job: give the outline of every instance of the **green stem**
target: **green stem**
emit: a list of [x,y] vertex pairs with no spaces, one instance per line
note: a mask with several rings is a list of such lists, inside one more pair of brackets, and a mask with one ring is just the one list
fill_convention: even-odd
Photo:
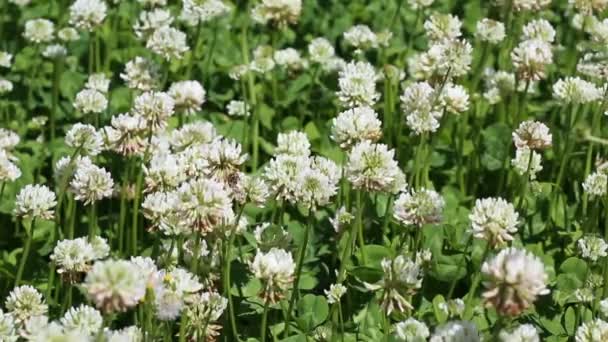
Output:
[[366,265],[366,259],[365,244],[363,232],[364,229],[363,224],[363,213],[365,209],[365,203],[362,199],[362,190],[358,190],[356,198],[357,204],[357,209],[358,211],[357,216],[358,238],[359,244],[361,251],[361,260],[363,265]]
[[59,99],[59,87],[61,71],[62,64],[62,60],[58,58],[54,60],[53,74],[52,97],[52,105],[51,110],[49,114],[49,122],[50,138],[51,142],[55,140],[56,126],[55,122]]
[[97,221],[96,208],[96,204],[95,202],[91,202],[89,208],[89,220],[88,224],[89,228],[88,233],[89,239],[91,239],[97,235]]
[[195,38],[194,42],[192,46],[192,51],[185,75],[187,80],[191,79],[194,62],[195,61],[197,57],[196,57],[198,49],[200,42],[202,26],[202,22],[199,22],[196,29]]
[[265,300],[263,312],[262,317],[261,329],[260,334],[260,338],[261,342],[265,342],[266,341],[267,329],[267,319],[269,303],[269,300]]
[[[458,264],[456,270],[456,274],[459,274],[458,273],[462,267],[464,262],[466,261],[466,256],[468,255],[468,251],[473,241],[473,237],[469,234],[463,253],[463,257],[459,263]],[[446,300],[450,300],[452,298],[458,279],[454,278],[452,281],[447,295]]]
[[18,268],[15,280],[15,287],[19,286],[20,282],[21,282],[25,266],[30,252],[32,241],[33,234],[35,227],[35,219],[33,219],[31,223],[30,229],[25,228],[26,239],[21,259]]
[[305,229],[304,234],[302,245],[299,250],[298,262],[297,262],[295,279],[289,303],[285,325],[285,338],[289,337],[289,324],[292,316],[292,312],[299,289],[299,283],[304,262],[307,249],[308,241],[310,232],[313,222],[314,217],[314,213],[312,209],[309,209],[308,218],[308,223]]
[[[472,318],[474,306],[473,305],[473,300],[475,296],[476,291],[481,281],[482,274],[480,269],[475,275],[465,302],[465,311],[463,317],[464,319],[469,320]],[[480,261],[480,265],[484,265],[483,264],[489,253],[490,249],[490,244],[486,242],[486,245]]]

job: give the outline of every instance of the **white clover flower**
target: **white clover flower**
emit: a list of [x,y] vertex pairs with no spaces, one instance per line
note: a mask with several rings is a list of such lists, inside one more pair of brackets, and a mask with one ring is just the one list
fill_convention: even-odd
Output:
[[519,315],[523,311],[530,307],[539,295],[544,295],[550,292],[546,286],[548,277],[544,269],[544,265],[540,259],[527,251],[514,248],[507,248],[502,250],[493,258],[484,262],[481,269],[487,280],[483,283],[487,290],[483,294],[486,302],[492,306],[501,314],[513,316]]
[[296,187],[294,204],[299,203],[312,210],[316,210],[317,207],[327,205],[332,197],[337,193],[337,184],[330,179],[327,175],[314,168],[307,168],[299,172],[296,178]]
[[248,158],[247,154],[242,154],[242,146],[234,140],[225,138],[216,138],[214,141],[204,146],[202,153],[202,158],[204,161],[204,166],[203,173],[218,181],[222,182],[231,188],[238,183],[239,170]]
[[602,238],[593,236],[588,236],[578,240],[578,247],[583,258],[586,258],[594,262],[596,262],[599,258],[608,256],[608,245]]
[[192,298],[193,294],[201,290],[203,286],[199,281],[197,276],[181,268],[177,267],[169,271],[161,271],[162,276],[162,284],[155,289],[155,294],[156,316],[161,320],[172,320],[178,317],[186,301]]
[[601,314],[604,318],[607,317],[608,317],[608,298],[605,298],[599,302],[599,309]]
[[256,177],[248,175],[242,175],[239,180],[233,194],[237,202],[242,205],[247,203],[251,203],[258,207],[263,207],[269,195],[269,188],[267,183],[260,177]]
[[366,107],[357,107],[341,112],[338,116],[332,120],[331,137],[341,148],[348,149],[354,145],[364,140],[368,140],[372,142],[376,142],[381,138],[382,134],[381,122],[378,118],[377,114],[372,108]]
[[201,106],[205,101],[206,92],[198,81],[180,81],[172,84],[168,92],[169,95],[174,99],[176,111],[182,111],[189,115],[193,114],[201,110]]
[[217,138],[217,133],[212,123],[204,121],[197,121],[192,123],[186,124],[179,129],[173,130],[171,137],[171,144],[174,149],[178,151],[186,150],[188,147],[206,144],[209,144]]
[[478,330],[474,323],[467,321],[451,321],[441,325],[436,328],[434,333],[428,342],[454,342],[458,341],[467,342],[479,342],[481,341]]
[[157,29],[163,27],[170,26],[173,22],[173,17],[170,11],[165,9],[160,8],[156,8],[149,11],[144,11],[140,12],[138,21],[133,25],[133,29],[137,38],[145,40]]
[[533,39],[520,42],[518,46],[513,49],[511,56],[514,66],[520,78],[527,81],[537,81],[545,77],[545,71],[547,66],[552,63],[553,55],[550,44],[545,41],[538,39]]
[[5,307],[8,313],[12,315],[14,319],[17,323],[23,323],[31,317],[47,315],[48,307],[44,301],[42,296],[34,287],[27,285],[22,285],[24,286],[15,287],[8,295],[5,302]]
[[103,0],[77,0],[69,7],[70,19],[70,24],[74,25],[77,28],[92,32],[95,28],[100,26],[105,18],[107,13],[107,6]]
[[306,133],[298,131],[291,131],[286,133],[279,133],[277,137],[277,146],[275,149],[275,155],[286,155],[308,157],[310,154],[310,143],[306,134]]
[[145,182],[146,188],[145,186],[146,192],[161,191],[169,191],[173,190],[186,180],[186,175],[183,168],[179,165],[178,160],[175,155],[165,152],[160,152],[153,155],[148,166],[144,166]]
[[426,339],[430,336],[430,332],[426,324],[411,317],[404,321],[399,322],[394,325],[394,329],[396,334],[397,340],[403,342],[423,342],[428,340]]
[[93,301],[97,308],[106,313],[120,311],[125,311],[129,308],[136,306],[145,295],[147,279],[134,263],[122,260],[108,260],[96,262],[86,276],[83,286],[89,297]]
[[20,139],[19,135],[16,133],[8,129],[2,128],[0,128],[0,150],[4,150],[10,158],[8,154],[9,151],[15,148],[15,146],[19,143]]
[[52,21],[45,19],[30,19],[25,24],[25,30],[23,36],[29,41],[35,43],[44,43],[52,41],[54,37],[54,24]]
[[93,156],[97,155],[101,152],[103,141],[101,136],[92,125],[77,123],[66,133],[65,142],[67,146],[78,149],[83,154]]
[[447,84],[444,88],[439,99],[440,105],[445,108],[446,111],[455,114],[459,114],[465,112],[469,109],[469,96],[467,91],[462,85]]
[[327,297],[327,302],[330,304],[338,303],[340,302],[340,298],[347,292],[347,288],[343,285],[339,283],[337,284],[332,284],[330,285],[330,289],[324,291]]
[[15,321],[12,314],[8,313],[4,313],[0,308],[0,338],[5,342],[16,342],[19,337],[17,329],[15,325]]
[[608,5],[608,1],[604,0],[570,0],[567,2],[571,5],[582,14],[589,16],[593,14],[594,11],[601,13]]
[[400,255],[393,259],[384,258],[381,262],[381,266],[383,271],[383,278],[378,282],[374,284],[365,283],[366,288],[373,291],[378,290],[382,290],[382,301],[381,306],[384,312],[388,315],[393,311],[404,312],[413,309],[411,304],[406,297],[415,293],[422,285],[423,272],[420,264],[403,255]]
[[275,51],[273,57],[276,64],[285,68],[291,71],[296,71],[302,69],[306,67],[306,61],[301,58],[300,53],[296,49],[292,48],[287,48]]
[[477,22],[476,27],[476,37],[483,41],[487,42],[491,44],[497,44],[503,41],[506,36],[505,31],[505,25],[501,22],[486,18],[484,18]]
[[409,113],[406,117],[406,123],[411,130],[417,135],[430,132],[436,132],[440,125],[440,120],[442,116],[442,112],[438,111],[414,111]]
[[67,54],[67,50],[63,45],[57,44],[51,44],[53,45],[49,45],[43,50],[42,55],[44,57],[51,59],[61,58],[66,56]]
[[146,43],[146,48],[159,55],[168,61],[175,59],[181,59],[184,53],[189,50],[186,40],[186,34],[179,30],[168,26],[164,26],[157,29],[151,34]]
[[282,297],[282,294],[288,290],[293,281],[293,275],[295,271],[295,265],[291,253],[281,249],[273,248],[266,253],[258,250],[253,261],[249,267],[254,276],[262,282],[263,286],[263,297],[265,301],[275,302]]
[[19,178],[22,173],[18,166],[13,163],[6,152],[2,149],[0,149],[0,183],[7,182],[12,182]]
[[205,292],[192,296],[189,304],[185,307],[184,314],[187,318],[188,325],[186,329],[188,336],[195,336],[199,337],[203,340],[207,340],[211,341],[217,339],[221,326],[214,323],[219,320],[227,306],[228,300],[215,292]]
[[181,214],[182,219],[195,231],[205,234],[211,232],[219,226],[228,224],[234,220],[234,213],[232,209],[232,203],[229,191],[225,188],[223,184],[210,179],[194,179],[190,181],[182,184],[178,189],[178,199],[177,206]]
[[77,94],[73,104],[75,109],[85,114],[96,113],[100,113],[104,112],[107,108],[108,102],[104,94],[94,89],[83,89]]
[[537,329],[533,325],[529,324],[522,324],[516,328],[511,331],[502,330],[499,335],[500,342],[540,342],[540,340]]
[[519,216],[512,204],[501,198],[485,198],[476,200],[475,205],[469,216],[474,237],[481,239],[487,240],[491,246],[499,246],[503,245],[507,242],[513,240],[512,234],[517,233],[517,228]]
[[318,37],[313,39],[309,44],[307,48],[308,49],[309,59],[313,62],[318,63],[323,65],[329,62],[335,55],[335,50],[333,46],[327,39],[322,37]]
[[149,8],[159,7],[163,7],[167,5],[167,0],[137,0],[138,4],[139,3],[143,6]]
[[584,323],[576,329],[575,340],[577,342],[595,342],[604,341],[608,339],[608,322],[598,318],[594,320],[589,322]]
[[111,197],[113,192],[114,182],[110,173],[104,168],[93,165],[78,166],[69,187],[73,193],[76,200],[81,201],[86,205]]
[[204,1],[194,0],[184,0],[182,10],[180,17],[183,20],[190,26],[195,26],[200,23],[204,23],[226,14],[230,11],[230,8],[220,0],[208,0]]
[[589,175],[582,184],[584,191],[592,197],[602,197],[606,195],[608,183],[608,177],[606,173],[602,171],[597,171],[590,174]]
[[297,185],[297,177],[300,172],[310,166],[310,161],[308,157],[304,156],[296,156],[285,154],[280,154],[274,158],[271,159],[264,169],[264,177],[269,185],[272,193],[278,200],[285,200],[293,202]]
[[362,61],[352,62],[345,65],[344,69],[340,71],[338,80],[339,90],[337,95],[343,107],[354,107],[363,106],[372,107],[380,97],[380,93],[376,92],[376,81],[378,77],[374,68],[370,63]]
[[94,255],[94,259],[97,260],[103,259],[109,256],[110,250],[110,248],[106,239],[102,237],[99,236],[95,236],[91,238],[90,237],[88,242],[92,246]]
[[135,99],[132,111],[132,114],[139,116],[145,120],[148,127],[154,130],[160,130],[164,128],[169,117],[174,114],[174,110],[175,102],[171,96],[163,92],[153,92],[146,92],[140,95]]
[[345,171],[347,179],[353,184],[354,188],[369,191],[391,191],[394,182],[398,179],[400,171],[398,164],[394,159],[394,150],[389,150],[387,146],[383,144],[374,144],[368,141],[362,141],[351,149],[348,155],[348,160]]
[[536,19],[531,21],[523,27],[523,39],[526,40],[538,39],[545,42],[550,43],[554,43],[556,33],[553,27],[547,20],[543,19]]
[[253,55],[253,59],[248,66],[248,70],[257,72],[263,74],[267,73],[274,69],[276,64],[274,58],[274,49],[269,45],[260,45],[254,50]]
[[58,267],[57,272],[60,274],[65,275],[68,280],[78,280],[75,276],[88,271],[92,262],[96,259],[93,247],[85,238],[78,238],[71,240],[60,240],[54,248],[50,258]]
[[113,331],[107,328],[104,329],[104,333],[105,341],[110,342],[140,342],[144,340],[143,334],[140,328],[135,326],[131,326],[115,331]]
[[[142,203],[143,215],[147,220],[151,221],[151,225],[150,230],[163,226],[161,222],[169,217],[176,208],[177,196],[175,192],[152,192],[145,197]],[[174,231],[170,230],[166,231],[162,232],[168,235],[173,235]]]
[[247,106],[246,102],[238,100],[231,100],[226,107],[226,111],[229,116],[240,117],[246,117],[250,116],[250,112],[248,107]]
[[527,174],[527,177],[532,180],[536,180],[536,174],[543,169],[542,164],[542,158],[540,154],[534,151],[527,148],[518,148],[516,151],[516,155],[514,159],[511,160],[511,164],[514,168],[517,174],[523,176]]
[[126,63],[124,72],[119,75],[127,84],[129,88],[145,91],[150,91],[157,88],[160,81],[160,68],[152,62],[142,57],[138,56]]
[[424,23],[424,28],[428,37],[432,41],[449,40],[459,38],[461,35],[461,28],[462,24],[459,18],[450,14],[432,14]]
[[85,305],[81,305],[79,306],[70,308],[63,316],[60,321],[63,328],[68,331],[77,330],[89,335],[94,335],[98,333],[103,324],[103,318],[100,312],[92,307]]
[[344,40],[358,51],[362,51],[378,47],[378,38],[376,34],[366,25],[355,25],[343,33]]
[[85,88],[90,89],[96,90],[104,94],[108,92],[110,84],[110,80],[105,74],[101,73],[90,74],[85,84]]
[[472,61],[472,46],[466,39],[455,39],[453,40],[443,40],[433,44],[426,54],[429,61],[432,61],[431,67],[435,74],[450,78],[464,76],[469,72]]
[[401,194],[394,203],[393,213],[393,217],[404,225],[414,225],[420,227],[426,224],[436,224],[441,222],[442,218],[443,210],[445,203],[440,194],[434,191],[423,188],[417,191],[413,190]]
[[433,101],[435,97],[435,90],[426,82],[417,82],[409,85],[405,88],[403,93],[400,98],[403,110],[406,114],[410,112],[419,111],[430,111],[433,106]]
[[585,104],[600,100],[603,96],[602,91],[592,83],[576,77],[566,77],[565,79],[561,79],[556,82],[553,87],[553,97],[565,104],[571,103],[576,104]]
[[517,11],[537,11],[551,4],[551,0],[513,0],[513,8]]
[[146,122],[142,117],[134,115],[120,114],[111,118],[111,126],[104,127],[102,131],[105,139],[106,147],[116,152],[126,156],[129,156],[143,153],[146,145],[146,141],[144,136],[146,132]]
[[9,0],[9,2],[14,4],[20,7],[24,7],[30,4],[31,2],[31,0]]
[[330,222],[336,233],[340,233],[343,229],[351,223],[355,216],[348,212],[345,206],[341,206],[336,212],[334,217],[330,218]]
[[78,40],[80,37],[80,35],[77,30],[71,27],[66,27],[61,29],[57,31],[57,36],[61,41],[66,42],[70,42]]
[[302,9],[302,0],[262,0],[261,2],[255,5],[251,12],[252,19],[257,22],[263,24],[271,23],[281,27],[291,24],[297,23]]
[[3,78],[0,78],[0,95],[7,93],[13,90],[13,83],[10,81]]
[[528,120],[521,123],[514,133],[512,134],[514,143],[518,149],[527,148],[535,150],[545,149],[552,146],[552,136],[547,126],[541,122]]
[[11,66],[11,61],[13,57],[13,55],[5,51],[0,51],[0,67],[10,68]]
[[50,190],[47,186],[35,184],[37,185],[29,184],[20,190],[16,197],[14,213],[17,216],[29,219],[52,219],[54,216],[54,208],[57,203],[55,193]]

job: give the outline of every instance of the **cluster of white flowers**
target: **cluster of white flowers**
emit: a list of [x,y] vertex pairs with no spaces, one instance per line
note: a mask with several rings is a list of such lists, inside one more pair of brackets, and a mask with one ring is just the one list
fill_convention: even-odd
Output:
[[230,10],[230,8],[220,0],[209,0],[205,1],[189,0],[183,1],[182,11],[179,18],[183,20],[190,26],[195,26],[200,23],[204,23],[227,14]]
[[[555,31],[549,22],[543,19],[530,21],[524,28],[521,42],[515,47],[511,53],[511,57],[514,67],[519,78],[527,83],[545,78],[547,66],[551,64],[553,60],[553,53],[551,44],[555,37]],[[517,8],[515,2],[513,7]]]
[[491,19],[485,18],[477,22],[476,29],[476,36],[482,41],[487,42],[491,44],[497,44],[504,40],[506,35],[505,30],[504,24],[498,21],[493,20]]
[[372,107],[381,96],[376,90],[376,83],[378,76],[373,66],[367,62],[359,61],[349,63],[340,71],[338,80],[339,88],[337,95],[342,105],[349,108],[363,106]]
[[197,81],[180,81],[172,84],[169,89],[168,93],[174,100],[176,111],[185,113],[190,115],[200,111],[201,107],[205,100],[206,93],[201,84]]
[[575,336],[575,342],[588,342],[603,341],[608,339],[608,322],[598,318],[591,321],[586,322],[577,328]]
[[545,271],[543,262],[537,257],[527,251],[514,248],[508,248],[502,250],[493,258],[483,263],[482,268],[482,273],[487,277],[487,281],[483,283],[487,289],[483,294],[486,301],[496,309],[500,314],[515,316],[530,307],[539,295],[544,295],[550,292],[547,286],[548,276]]
[[84,114],[92,114],[90,113],[98,114],[103,112],[107,109],[108,103],[105,95],[101,92],[95,89],[86,88],[77,93],[77,94],[73,104],[75,109]]
[[185,53],[189,50],[186,39],[186,34],[178,29],[168,26],[162,26],[155,30],[149,37],[146,43],[146,47],[166,60],[181,59]]
[[382,300],[381,307],[389,316],[393,311],[404,312],[414,309],[407,297],[416,292],[422,285],[423,272],[422,265],[403,255],[400,255],[393,259],[382,259],[381,264],[383,272],[383,278],[378,282],[374,284],[365,283],[366,288],[373,291],[382,290]]
[[466,321],[450,321],[437,327],[434,332],[429,341],[430,342],[462,341],[473,342],[480,342],[481,340],[478,330],[474,323]]
[[70,7],[69,11],[70,13],[70,23],[77,28],[92,31],[97,27],[101,25],[106,16],[107,6],[103,0],[76,0]]
[[91,239],[81,238],[62,240],[58,242],[49,258],[57,265],[57,273],[61,274],[67,282],[75,282],[79,281],[82,274],[87,272],[94,261],[106,258],[109,254],[110,250],[108,243],[104,238],[96,236]]
[[512,234],[517,233],[517,229],[519,216],[512,204],[501,198],[485,198],[476,200],[475,205],[470,214],[471,226],[474,237],[485,240],[492,246],[501,246],[514,239]]
[[367,25],[358,24],[360,25],[355,25],[343,33],[344,41],[355,49],[355,53],[361,53],[366,50],[383,46],[388,46],[388,43],[393,34],[388,31],[385,31],[378,33],[373,32]]
[[583,258],[586,258],[594,262],[596,262],[599,258],[608,256],[608,245],[602,238],[594,236],[586,236],[578,241],[578,247]]
[[379,140],[382,136],[382,130],[381,123],[376,112],[371,107],[356,107],[340,113],[337,118],[332,119],[331,137],[342,149],[348,149],[360,142],[365,140],[375,142]]
[[584,80],[578,77],[565,77],[567,78],[558,80],[553,86],[553,95],[556,99],[565,104],[586,104],[600,100],[603,96],[603,91],[592,83]]
[[291,253],[281,249],[272,248],[266,253],[258,250],[254,259],[249,266],[254,276],[262,282],[263,286],[262,295],[264,300],[274,302],[280,299],[289,288],[293,281],[293,277],[295,270],[295,265]]
[[426,189],[412,190],[400,194],[395,203],[393,217],[404,225],[412,225],[420,227],[426,224],[433,224],[440,223],[442,219],[442,214],[445,203],[440,194],[432,190]]
[[281,27],[290,24],[296,23],[299,19],[302,8],[302,0],[262,0],[261,2],[255,5],[251,12],[252,19],[262,24],[270,23]]
[[396,336],[399,341],[405,342],[426,341],[430,335],[430,331],[424,322],[421,322],[411,317],[406,320],[398,323],[394,325]]
[[347,178],[352,184],[355,189],[361,189],[367,191],[377,191],[395,193],[402,191],[406,185],[405,176],[394,157],[394,150],[390,150],[386,145],[373,143],[367,140],[364,140],[353,147],[348,154],[348,160],[345,169],[345,174]]
[[55,193],[50,190],[47,186],[35,184],[35,185],[30,184],[22,188],[17,195],[15,202],[15,207],[14,212],[16,216],[31,219],[52,219],[54,216],[54,208],[57,203]]

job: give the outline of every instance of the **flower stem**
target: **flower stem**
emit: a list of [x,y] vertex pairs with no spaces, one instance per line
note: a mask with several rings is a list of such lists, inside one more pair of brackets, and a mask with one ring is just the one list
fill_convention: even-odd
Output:
[[266,331],[267,329],[267,320],[269,301],[265,300],[263,312],[262,317],[261,327],[260,338],[261,342],[265,342],[267,333]]
[[299,287],[299,283],[301,275],[303,265],[306,253],[310,230],[313,223],[314,215],[312,209],[309,209],[308,219],[308,223],[305,229],[304,234],[302,245],[299,251],[298,262],[296,268],[296,273],[292,291],[290,299],[285,323],[285,338],[289,337],[289,324],[291,319],[292,313],[294,306],[296,297],[298,293]]
[[[465,311],[463,317],[464,319],[469,320],[472,318],[474,306],[473,305],[473,300],[475,297],[475,293],[480,283],[482,274],[480,269],[475,275],[465,302]],[[482,265],[484,261],[487,257],[489,253],[490,249],[490,245],[488,242],[485,247],[480,261],[480,265]]]
[[97,233],[97,226],[96,203],[92,202],[89,207],[89,229],[88,233],[89,239],[92,239]]
[[31,223],[30,229],[24,229],[26,234],[26,239],[24,247],[23,252],[17,272],[15,280],[15,287],[17,287],[21,281],[26,263],[30,252],[32,242],[34,227],[35,229],[35,219],[33,219]]
[[365,209],[365,203],[362,199],[362,191],[358,189],[357,194],[357,207],[358,211],[357,216],[358,238],[359,244],[361,251],[361,260],[363,265],[365,265],[367,260],[366,256],[365,247],[365,243],[363,233],[363,213]]

